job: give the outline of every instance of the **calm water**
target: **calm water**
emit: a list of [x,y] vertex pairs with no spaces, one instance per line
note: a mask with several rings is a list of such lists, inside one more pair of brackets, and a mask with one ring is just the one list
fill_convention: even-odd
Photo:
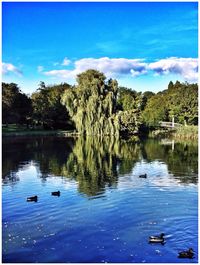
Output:
[[[3,237],[2,244],[3,262],[95,262],[162,263],[177,262],[194,263],[198,262],[198,205],[197,188],[198,156],[197,145],[193,144],[150,140],[139,143],[120,141],[109,137],[103,140],[91,138],[87,139],[53,138],[29,138],[3,139],[3,179],[2,216]],[[166,244],[148,244],[148,236],[162,233],[166,234]],[[190,247],[195,250],[195,259],[177,259],[177,253]],[[26,197],[38,195],[38,202],[26,203]],[[51,196],[51,192],[61,190],[61,197]],[[149,176],[145,179],[140,179],[139,175],[145,173]]]

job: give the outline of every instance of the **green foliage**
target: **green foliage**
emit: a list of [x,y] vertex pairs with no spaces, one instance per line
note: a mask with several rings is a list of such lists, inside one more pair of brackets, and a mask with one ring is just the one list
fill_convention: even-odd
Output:
[[115,114],[116,114],[117,98],[118,85],[116,80],[111,79],[105,82],[105,75],[95,70],[87,70],[87,71],[78,75],[77,79],[78,85],[72,88],[69,92],[65,92],[62,98],[62,102],[67,108],[71,117],[75,124],[78,132],[85,134],[92,135],[103,135],[101,134],[109,135],[107,134],[115,135],[119,134],[119,126],[116,119]]
[[37,91],[32,94],[31,98],[22,93],[17,85],[13,83],[10,84],[2,83],[2,114],[3,123],[10,124],[28,124],[32,123],[45,129],[72,129],[76,128],[79,133],[90,135],[119,135],[120,133],[133,134],[146,129],[149,127],[154,127],[158,126],[160,121],[171,121],[173,116],[177,123],[192,125],[198,125],[198,88],[197,84],[180,83],[178,80],[175,84],[171,81],[167,89],[156,94],[149,91],[142,93],[123,87],[118,87],[117,81],[111,79],[107,81],[104,74],[95,70],[87,70],[77,76],[77,85],[73,87],[65,83],[60,85],[46,86],[44,82],[41,82]]
[[[164,96],[162,95],[156,95],[152,97],[151,98],[147,104],[146,108],[145,109],[142,114],[142,116],[144,123],[148,126],[158,126],[160,121],[164,121],[166,120],[168,116],[167,109],[164,103]],[[162,105],[161,103],[162,101]]]
[[58,128],[72,128],[72,122],[71,122],[66,109],[61,103],[60,101],[63,93],[70,90],[70,85],[66,84],[66,83],[58,85],[50,86],[46,87],[43,81],[42,83],[41,81],[39,89],[36,92],[32,94],[31,99],[32,97],[33,111],[33,117],[34,123],[38,125],[42,125],[45,128],[57,129]]
[[138,97],[138,93],[135,91],[124,87],[120,87],[119,90],[118,101],[117,99],[118,104],[118,108],[125,111],[135,109],[138,107],[137,104]]
[[27,123],[30,118],[32,111],[31,99],[21,92],[17,84],[13,83],[8,84],[6,83],[2,83],[2,122],[8,124],[15,123],[24,124],[22,123]]
[[132,109],[134,110],[121,111],[117,114],[116,118],[118,118],[119,122],[118,121],[119,127],[119,129],[121,133],[130,134],[138,133],[138,130],[140,126],[139,115],[140,114],[139,110],[138,110]]
[[174,115],[175,119],[175,121],[182,124],[197,125],[198,123],[198,88],[197,84],[191,84],[185,83],[181,84],[181,83],[177,81],[174,85],[169,91],[166,96],[166,104],[168,108],[170,116]]
[[87,70],[87,71],[78,75],[77,79],[78,85],[74,87],[68,92],[64,93],[62,98],[62,102],[68,110],[70,116],[76,125],[78,132],[89,135],[118,135],[122,132],[131,133],[135,132],[138,128],[138,124],[137,120],[138,116],[137,108],[141,105],[140,98],[136,92],[124,88],[120,88],[120,92],[118,97],[118,86],[117,81],[111,79],[106,82],[106,78],[103,73],[101,73],[95,70]]
[[140,110],[140,111],[144,109],[147,103],[147,102],[154,94],[153,92],[147,91],[142,94],[141,92],[137,92],[134,90],[124,87],[119,87],[118,100],[117,98],[118,107],[119,109],[124,111],[135,110]]
[[198,88],[197,84],[180,83],[178,80],[176,83],[170,82],[168,86],[168,89],[155,95],[150,98],[142,114],[143,122],[148,126],[157,126],[160,121],[171,121],[174,115],[175,122],[183,124],[196,125],[198,124]]
[[143,93],[142,96],[142,103],[141,110],[143,111],[146,107],[147,103],[151,97],[152,97],[156,94],[150,91],[147,91]]

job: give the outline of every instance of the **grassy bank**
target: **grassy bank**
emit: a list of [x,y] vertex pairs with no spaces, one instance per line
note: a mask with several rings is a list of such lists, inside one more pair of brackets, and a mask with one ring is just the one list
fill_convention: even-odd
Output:
[[74,131],[60,130],[52,130],[34,129],[29,129],[24,126],[20,126],[13,124],[6,126],[2,126],[2,136],[41,136],[61,136],[65,137],[70,136],[77,136],[78,134],[78,133]]
[[192,126],[183,126],[179,128],[174,132],[173,133],[172,135],[176,138],[185,139],[190,139],[197,140],[198,138],[198,126],[190,125]]
[[153,138],[164,138],[168,137],[172,135],[172,131],[168,129],[154,129],[156,130],[151,130],[148,135],[148,137]]
[[179,128],[175,130],[167,129],[160,129],[154,130],[149,133],[149,137],[156,138],[172,137],[178,139],[199,140],[198,139],[198,126],[190,125],[192,126],[185,126],[179,127]]
[[[6,126],[2,126],[2,135],[5,136],[61,136],[65,137],[70,136],[77,136],[80,134],[75,131],[65,130],[45,130],[40,128],[34,129],[29,129],[24,126],[19,126],[14,124]],[[198,126],[192,126],[194,125],[190,126],[183,126],[174,131],[167,129],[162,129],[154,130],[149,133],[149,137],[156,138],[160,138],[171,137],[179,139],[198,140]]]

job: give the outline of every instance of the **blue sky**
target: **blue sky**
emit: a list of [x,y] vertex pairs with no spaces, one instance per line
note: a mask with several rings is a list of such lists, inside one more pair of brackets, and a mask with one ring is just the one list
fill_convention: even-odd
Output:
[[77,74],[89,68],[94,68],[104,72],[107,77],[116,78],[120,85],[127,86],[139,91],[159,91],[165,89],[170,80],[174,81],[178,80],[192,82],[197,82],[198,32],[198,6],[197,2],[101,2],[78,2],[3,2],[2,7],[3,18],[2,23],[2,39],[3,82],[16,82],[24,92],[31,93],[36,90],[40,81],[50,84],[65,82],[73,84]]

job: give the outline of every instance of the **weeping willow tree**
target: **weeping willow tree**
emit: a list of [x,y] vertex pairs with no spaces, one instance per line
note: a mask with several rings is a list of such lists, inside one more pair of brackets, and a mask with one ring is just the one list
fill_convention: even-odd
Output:
[[92,135],[119,135],[120,126],[118,116],[116,115],[117,103],[118,84],[116,80],[111,79],[106,82],[106,78],[104,74],[98,71],[94,70],[87,70],[77,76],[77,81],[78,85],[74,87],[69,91],[65,92],[62,98],[62,104],[65,105],[69,112],[69,114],[74,122],[79,133],[83,134]]

